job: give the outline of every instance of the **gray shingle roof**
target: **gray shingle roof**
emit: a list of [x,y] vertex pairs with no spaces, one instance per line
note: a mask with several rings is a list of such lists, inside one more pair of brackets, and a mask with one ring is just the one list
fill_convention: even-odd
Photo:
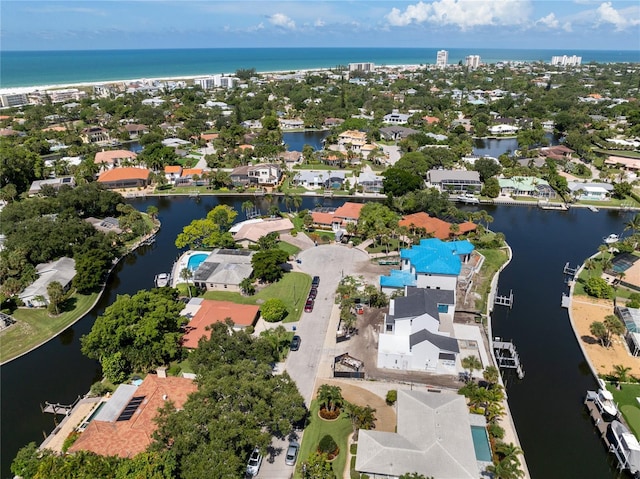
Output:
[[427,341],[435,345],[442,351],[446,351],[454,353],[459,353],[458,341],[454,338],[433,333],[425,329],[422,330],[410,335],[409,340],[411,349],[415,345]]
[[438,320],[438,304],[454,305],[455,299],[454,292],[450,290],[443,290],[409,287],[407,290],[407,296],[395,298],[394,303],[394,317],[402,318],[407,317],[418,316],[426,313]]

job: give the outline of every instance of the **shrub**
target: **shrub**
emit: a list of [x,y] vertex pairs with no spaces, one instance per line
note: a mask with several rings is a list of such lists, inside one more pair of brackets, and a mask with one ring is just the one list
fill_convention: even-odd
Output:
[[357,443],[354,443],[350,445],[350,453],[355,456],[357,453]]
[[67,437],[63,442],[62,449],[62,453],[66,453],[69,448],[70,447],[71,447],[78,438],[80,436],[80,432],[73,430]]
[[95,397],[102,396],[103,396],[108,393],[113,391],[113,388],[106,384],[100,381],[93,384],[90,389],[90,395]]
[[281,321],[285,316],[287,312],[286,306],[284,302],[278,298],[271,298],[264,302],[261,308],[261,314],[265,321],[270,322],[274,322]]
[[487,426],[487,430],[490,436],[496,439],[501,439],[503,438],[505,433],[504,429],[497,424],[493,423],[492,423]]
[[397,400],[397,390],[389,390],[386,395],[386,403],[390,406],[394,404]]
[[603,278],[599,277],[590,277],[586,282],[584,288],[585,292],[590,296],[598,298],[611,298],[613,295],[613,290],[612,286],[607,283]]
[[339,452],[339,449],[334,439],[331,435],[325,435],[320,441],[318,447],[318,452],[323,453],[328,455],[329,459],[336,456]]

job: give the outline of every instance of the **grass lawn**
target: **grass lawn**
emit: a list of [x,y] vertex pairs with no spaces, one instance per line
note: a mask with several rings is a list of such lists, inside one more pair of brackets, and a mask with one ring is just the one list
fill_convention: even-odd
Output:
[[623,384],[621,390],[617,390],[613,385],[609,384],[607,387],[611,392],[627,424],[636,436],[636,437],[640,437],[640,405],[635,398],[640,397],[640,384]]
[[234,292],[216,291],[209,291],[204,294],[204,299],[220,300],[229,301],[241,304],[259,304],[271,298],[280,298],[286,305],[288,313],[283,322],[285,323],[298,321],[302,313],[311,284],[311,277],[303,273],[293,272],[289,272],[284,274],[283,278],[278,282],[268,286],[252,296],[244,296],[239,293]]
[[[311,405],[310,412],[310,424],[305,430],[299,454],[298,464],[301,464],[309,458],[317,448],[320,441],[324,435],[328,434],[332,436],[340,449],[339,455],[332,463],[333,470],[338,478],[342,478],[345,467],[348,450],[348,445],[347,440],[352,431],[351,421],[343,413],[337,420],[331,421],[325,421],[318,416],[319,406],[318,402],[314,400]],[[293,478],[302,478],[296,467],[296,472]]]
[[477,303],[477,310],[483,312],[486,310],[486,303],[491,285],[491,280],[502,265],[508,260],[507,251],[504,249],[479,249],[478,252],[484,256],[485,260],[481,268],[479,278],[476,279],[478,286],[476,293],[480,295],[479,303]]
[[372,243],[369,247],[366,248],[366,251],[371,254],[380,253],[387,253],[397,251],[398,249],[399,240],[395,238],[390,238],[388,243],[381,243],[377,244],[376,242]]
[[292,244],[283,241],[279,241],[278,244],[278,248],[286,252],[290,255],[288,256],[293,256],[297,255],[300,251],[300,248]]
[[44,308],[20,308],[11,314],[18,322],[0,334],[0,339],[2,346],[0,353],[0,362],[6,361],[29,350],[42,342],[55,336],[88,312],[98,297],[98,293],[83,295],[75,293],[67,302],[71,309],[55,317],[50,317]]

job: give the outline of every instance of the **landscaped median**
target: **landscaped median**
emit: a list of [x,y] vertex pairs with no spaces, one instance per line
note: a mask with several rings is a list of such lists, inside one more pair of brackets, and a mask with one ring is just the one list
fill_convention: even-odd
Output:
[[90,310],[100,294],[96,292],[88,295],[74,294],[67,300],[67,304],[73,304],[73,309],[56,316],[50,316],[45,308],[19,308],[12,313],[13,318],[17,320],[15,324],[9,327],[0,337],[2,344],[0,351],[0,364],[15,358],[48,341],[77,321]]

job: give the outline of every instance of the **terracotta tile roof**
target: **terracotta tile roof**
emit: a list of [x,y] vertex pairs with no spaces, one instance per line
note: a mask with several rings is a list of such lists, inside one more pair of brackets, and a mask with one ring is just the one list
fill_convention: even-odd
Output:
[[[443,240],[448,239],[451,235],[450,223],[430,216],[424,212],[420,212],[414,214],[408,215],[398,222],[400,226],[411,227],[424,228],[427,233],[432,235],[437,238]],[[459,224],[457,235],[463,234],[476,229],[478,226],[471,222],[466,222]]]
[[439,123],[440,121],[441,120],[437,117],[431,116],[425,116],[424,115],[423,120],[427,122],[427,124]]
[[312,217],[313,219],[313,223],[317,224],[318,225],[331,225],[335,219],[334,214],[329,213],[317,212],[311,212]]
[[112,150],[97,152],[95,158],[94,162],[97,164],[106,163],[112,163],[116,160],[123,159],[133,159],[137,158],[137,153],[126,150],[123,150]]
[[134,179],[140,179],[147,180],[151,172],[150,170],[142,168],[127,167],[125,168],[116,168],[109,170],[105,172],[100,175],[97,181],[100,182],[108,182],[125,180]]
[[231,318],[235,325],[239,327],[246,327],[254,324],[258,314],[259,306],[238,304],[226,301],[203,300],[199,310],[188,324],[186,328],[187,331],[183,337],[182,341],[185,348],[197,348],[199,339],[203,337],[210,338],[211,332],[206,327],[218,322],[224,322],[226,318]]
[[253,150],[254,148],[254,146],[249,144],[241,144],[243,145],[239,145],[238,148],[240,150],[246,150],[244,149]]
[[168,165],[164,167],[164,172],[167,173],[181,173],[182,171],[182,167],[179,165]]
[[68,130],[65,127],[61,126],[51,126],[42,129],[43,132],[48,131],[52,131],[63,132]]
[[335,214],[334,212],[335,217],[340,218],[351,219],[355,220],[359,219],[360,213],[362,209],[365,205],[362,203],[345,202],[344,205],[336,209]]
[[93,420],[70,448],[69,452],[84,450],[105,456],[132,457],[146,449],[152,443],[152,433],[157,429],[153,419],[166,400],[172,401],[177,409],[181,409],[186,401],[189,395],[197,390],[197,386],[192,380],[178,377],[172,377],[160,378],[155,375],[149,374],[135,391],[134,396],[144,396],[144,400],[129,420],[110,422]]
[[10,116],[4,115],[0,115],[0,121],[12,119],[12,117]]
[[210,141],[218,138],[220,134],[216,133],[212,133],[206,134],[204,133],[200,135],[200,138],[206,141]]
[[184,177],[191,176],[196,174],[201,176],[203,172],[203,169],[197,168],[189,168],[182,170],[181,176]]

